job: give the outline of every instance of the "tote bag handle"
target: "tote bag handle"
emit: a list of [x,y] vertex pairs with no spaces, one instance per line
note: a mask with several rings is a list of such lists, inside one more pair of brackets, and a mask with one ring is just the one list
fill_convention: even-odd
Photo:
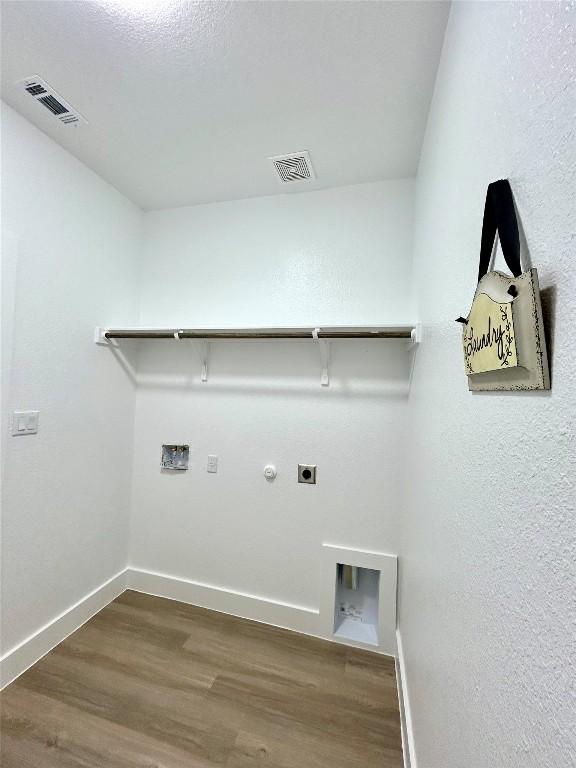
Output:
[[481,241],[478,281],[487,273],[491,261],[495,237],[498,232],[503,254],[508,267],[515,277],[519,277],[521,273],[519,231],[511,188],[508,180],[502,179],[489,184],[486,196]]

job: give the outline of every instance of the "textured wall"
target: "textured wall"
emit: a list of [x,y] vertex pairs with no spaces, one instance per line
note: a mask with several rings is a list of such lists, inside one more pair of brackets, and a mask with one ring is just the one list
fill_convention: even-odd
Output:
[[[212,344],[208,383],[199,382],[200,364],[190,343],[146,345],[140,353],[137,403],[131,565],[309,607],[319,606],[321,542],[395,552],[408,366],[408,356],[404,342],[371,341],[333,343],[330,388],[319,387],[320,362],[317,349],[308,342]],[[142,324],[256,325],[402,322],[410,318],[408,285],[412,231],[412,182],[398,181],[146,214],[147,253],[143,269]],[[159,472],[161,443],[179,441],[191,443],[191,471],[179,477]],[[317,487],[297,484],[297,462],[319,464]],[[206,474],[206,457],[211,452],[221,457],[218,475]],[[278,480],[268,484],[261,473],[269,461],[278,467]]]
[[209,326],[340,324],[410,323],[409,288],[412,239],[413,180],[399,180],[347,186],[323,191],[283,195],[151,212],[145,215],[146,251],[142,267],[141,322],[149,324],[182,323]]
[[[576,231],[575,38],[575,3],[481,3],[454,3],[418,178],[415,270],[414,277],[426,338],[418,351],[410,404],[411,431],[402,553],[400,626],[404,646],[419,768],[568,768],[576,756],[575,641],[576,634],[575,411],[574,329],[576,325]],[[457,316],[467,312],[474,292],[485,185],[501,176],[510,178],[533,262],[539,271],[551,341],[554,382],[550,393],[526,394],[468,393],[464,374]]]
[[3,439],[2,536],[2,639],[5,652],[125,567],[126,562],[134,403],[133,385],[109,351],[91,343],[95,326],[113,320],[130,324],[137,323],[137,259],[141,243],[142,213],[111,187],[5,105],[2,109],[3,346],[3,429],[7,428],[6,415],[14,409],[40,409],[40,427],[38,435]]

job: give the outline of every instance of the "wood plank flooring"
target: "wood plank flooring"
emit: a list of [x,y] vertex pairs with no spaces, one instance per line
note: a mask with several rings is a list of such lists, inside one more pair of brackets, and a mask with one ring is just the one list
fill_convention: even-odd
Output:
[[3,691],[0,739],[0,765],[5,768],[369,768],[400,768],[403,764],[394,664],[392,659],[172,601],[127,591]]

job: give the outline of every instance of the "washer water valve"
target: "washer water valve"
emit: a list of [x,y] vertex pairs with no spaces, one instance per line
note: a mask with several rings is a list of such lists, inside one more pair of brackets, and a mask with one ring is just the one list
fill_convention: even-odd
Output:
[[267,481],[272,481],[276,478],[277,474],[277,471],[274,465],[266,465],[264,469],[264,475]]
[[164,444],[162,447],[162,451],[161,468],[164,470],[173,470],[177,471],[188,470],[189,460],[189,445],[182,445]]

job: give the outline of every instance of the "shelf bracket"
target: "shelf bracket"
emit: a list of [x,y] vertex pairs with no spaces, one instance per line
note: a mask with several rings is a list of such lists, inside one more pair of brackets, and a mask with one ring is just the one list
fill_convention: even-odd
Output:
[[409,345],[409,349],[412,349],[419,345],[422,341],[422,334],[423,336],[422,327],[422,323],[417,323],[413,328],[411,332],[411,337]]
[[109,340],[105,336],[106,328],[102,327],[96,327],[94,335],[94,343],[98,345],[110,345]]
[[210,347],[208,341],[200,341],[195,343],[196,350],[201,364],[201,382],[208,382],[208,364]]
[[[194,342],[194,347],[201,364],[201,382],[207,382],[208,378],[209,343],[202,340]],[[179,330],[174,333],[175,340],[183,340],[183,331]]]
[[321,364],[321,376],[320,380],[321,386],[329,386],[329,342],[325,339],[319,338],[319,334],[320,328],[315,328],[312,333],[313,338],[317,341],[319,348]]
[[416,323],[411,332],[411,339],[408,345],[408,349],[411,354],[409,356],[410,360],[409,365],[409,371],[408,390],[410,391],[412,383],[416,360],[416,348],[422,343],[423,331],[421,323]]

